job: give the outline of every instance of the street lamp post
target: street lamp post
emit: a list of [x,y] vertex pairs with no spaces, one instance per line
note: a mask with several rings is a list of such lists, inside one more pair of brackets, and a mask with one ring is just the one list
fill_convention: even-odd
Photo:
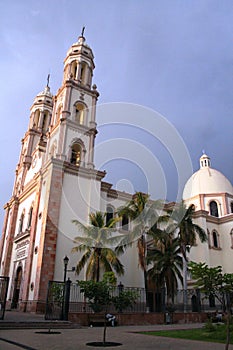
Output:
[[62,318],[63,320],[67,320],[68,318],[69,300],[69,289],[68,289],[70,286],[69,280],[67,281],[66,282],[67,269],[69,261],[69,259],[66,255],[63,260],[64,266],[64,273],[63,280],[64,284],[63,291],[62,311]]
[[64,284],[66,282],[67,268],[68,267],[69,259],[66,255],[63,260],[64,264]]

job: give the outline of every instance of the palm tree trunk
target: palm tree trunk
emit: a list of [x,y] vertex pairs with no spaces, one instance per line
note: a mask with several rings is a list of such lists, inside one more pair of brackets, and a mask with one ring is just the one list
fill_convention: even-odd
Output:
[[183,256],[183,302],[184,312],[187,312],[187,260],[186,260],[187,258],[184,254]]
[[146,310],[149,311],[149,305],[148,290],[148,282],[147,275],[147,271],[145,268],[144,273],[144,285],[145,289],[146,301]]
[[100,274],[100,253],[98,249],[97,251],[97,261],[96,276],[96,281],[99,282]]
[[99,266],[99,256],[97,259],[97,270],[96,277],[96,281],[99,282],[99,273],[100,275],[99,271],[100,267]]
[[147,266],[146,257],[147,253],[146,248],[146,243],[145,234],[142,234],[141,239],[142,239],[143,251],[143,266],[144,280],[144,284],[146,299],[146,311],[149,311],[149,306],[148,289],[148,283]]

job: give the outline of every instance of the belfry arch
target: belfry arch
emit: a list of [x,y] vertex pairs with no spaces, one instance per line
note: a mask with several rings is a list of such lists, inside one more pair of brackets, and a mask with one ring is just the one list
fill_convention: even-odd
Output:
[[73,140],[70,147],[69,158],[70,163],[77,166],[84,165],[85,163],[85,156],[86,150],[84,144],[81,139],[79,139]]

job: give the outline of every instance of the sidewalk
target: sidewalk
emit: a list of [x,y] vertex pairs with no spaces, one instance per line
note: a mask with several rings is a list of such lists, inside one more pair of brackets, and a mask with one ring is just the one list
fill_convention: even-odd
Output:
[[48,328],[46,329],[51,328],[51,329],[56,328],[61,328],[59,329],[68,328],[81,328],[76,324],[74,324],[69,321],[49,320],[45,320],[44,315],[42,314],[30,313],[15,311],[6,311],[5,314],[4,320],[0,320],[0,330],[7,329],[26,329],[33,328],[31,329]]
[[4,322],[40,322],[47,321],[44,319],[44,315],[40,314],[32,313],[21,312],[12,310],[8,311],[5,311],[4,320],[0,320],[0,324]]
[[[66,350],[101,349],[98,347],[90,347],[85,344],[91,342],[102,341],[103,327],[83,327],[78,329],[60,329],[55,333],[56,329],[54,327],[51,333],[40,331],[40,328],[34,329],[0,330],[0,349],[9,350],[18,350],[22,349],[31,350]],[[131,326],[107,327],[107,341],[117,342],[123,345],[116,347],[109,347],[109,349],[130,350],[128,349],[145,350],[153,349],[160,350],[197,350],[201,349],[210,350],[220,350],[226,348],[224,344],[209,343],[205,342],[183,340],[151,336],[140,334],[137,332],[164,329],[189,329],[201,327],[202,324],[174,324],[170,325]],[[37,322],[45,324],[47,321],[43,320],[43,315],[21,313],[17,312],[7,311],[3,322],[23,322]],[[229,348],[233,350],[233,345]]]

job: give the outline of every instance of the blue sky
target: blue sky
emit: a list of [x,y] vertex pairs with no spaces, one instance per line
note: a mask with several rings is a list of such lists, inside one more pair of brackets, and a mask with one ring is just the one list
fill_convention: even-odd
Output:
[[[47,73],[51,73],[50,86],[54,95],[61,84],[63,71],[63,60],[69,47],[77,40],[84,24],[86,28],[85,35],[87,42],[93,49],[96,67],[93,81],[97,86],[100,93],[99,104],[115,102],[122,102],[140,105],[160,113],[174,126],[184,141],[190,155],[194,171],[199,169],[199,158],[204,150],[211,158],[213,167],[219,170],[233,182],[233,164],[232,160],[233,146],[232,130],[233,120],[233,1],[197,0],[193,1],[183,0],[117,0],[81,1],[77,0],[7,1],[0,0],[0,28],[1,56],[0,65],[1,85],[0,104],[1,126],[2,131],[0,152],[1,170],[1,224],[3,219],[3,205],[10,199],[14,180],[15,168],[18,160],[22,138],[28,126],[31,105],[36,94],[42,90],[46,84]],[[168,200],[175,200],[177,182],[176,167],[169,152],[150,136],[120,125],[101,127],[97,139],[97,144],[109,138],[130,137],[153,150],[165,173],[168,190],[166,196]],[[146,186],[143,171],[136,169],[137,165],[122,161],[121,166],[116,162],[105,164],[105,168],[108,172],[106,180],[116,185],[122,179],[128,179],[134,190],[145,190]],[[102,118],[97,112],[97,123]]]

